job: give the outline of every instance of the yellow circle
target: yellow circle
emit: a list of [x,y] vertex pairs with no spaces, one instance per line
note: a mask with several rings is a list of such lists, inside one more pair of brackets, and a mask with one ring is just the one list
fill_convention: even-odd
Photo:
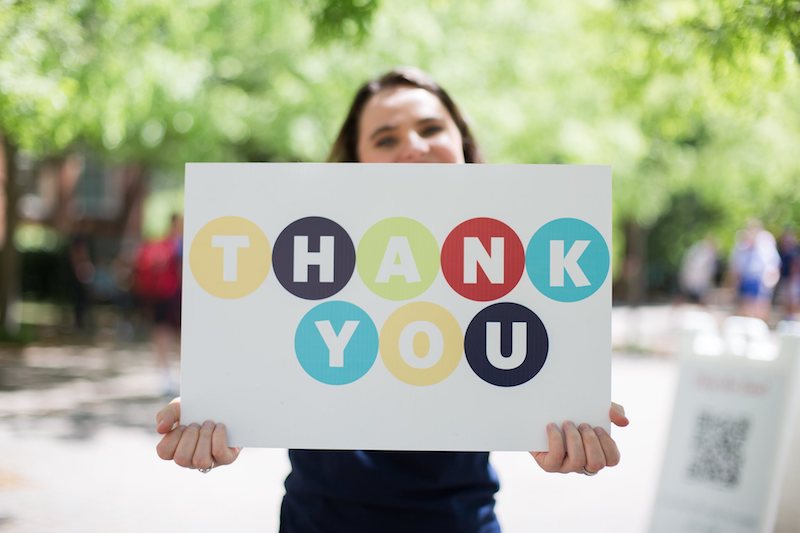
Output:
[[[449,376],[459,364],[463,351],[463,335],[456,319],[444,307],[428,302],[413,302],[399,308],[387,318],[382,328],[380,336],[380,354],[385,366],[396,377],[402,381],[411,385],[424,386],[439,383]],[[432,323],[439,329],[443,338],[443,350],[438,362],[427,368],[416,368],[409,365],[403,358],[400,351],[400,336],[407,325],[419,321]],[[416,338],[413,342],[415,350],[420,347]]]
[[228,216],[215,219],[203,226],[191,242],[189,261],[192,274],[200,286],[211,295],[226,299],[240,298],[253,292],[261,285],[269,272],[271,257],[270,245],[264,233],[251,221],[240,217]]

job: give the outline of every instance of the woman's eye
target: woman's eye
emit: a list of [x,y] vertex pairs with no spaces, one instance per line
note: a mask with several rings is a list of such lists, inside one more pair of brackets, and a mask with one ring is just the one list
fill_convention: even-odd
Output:
[[390,136],[388,137],[384,137],[379,139],[375,142],[375,146],[381,148],[394,146],[396,143],[396,139]]
[[430,137],[436,135],[444,129],[438,125],[432,125],[424,128],[420,134],[424,137]]

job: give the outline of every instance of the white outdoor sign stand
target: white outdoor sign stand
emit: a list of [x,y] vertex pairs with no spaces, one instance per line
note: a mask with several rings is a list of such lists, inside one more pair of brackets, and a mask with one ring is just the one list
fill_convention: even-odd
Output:
[[[798,495],[800,495],[800,456],[797,452],[800,448],[800,396],[800,391],[798,391],[793,402],[794,410],[793,420],[789,420],[789,430],[792,434],[789,439],[788,456],[783,469],[784,478],[780,492],[780,499],[775,529],[775,533],[800,533],[800,507],[798,503]],[[794,321],[784,321],[779,324],[777,330],[780,334],[800,336],[800,322]],[[800,377],[795,384],[796,389],[800,388]]]
[[[789,332],[780,335],[777,356],[771,360],[730,354],[730,345],[722,355],[700,355],[694,349],[709,344],[697,336],[687,337],[684,344],[673,416],[650,529],[651,533],[699,532],[764,533],[773,531],[788,448],[791,427],[796,411],[800,346],[800,334]],[[768,355],[770,351],[763,343],[747,344],[732,342],[746,353]]]
[[231,445],[331,449],[456,450],[546,450],[546,424],[568,420],[607,428],[610,399],[610,319],[611,179],[609,167],[549,165],[261,164],[188,164],[185,188],[182,360],[182,423],[216,420],[228,425]]

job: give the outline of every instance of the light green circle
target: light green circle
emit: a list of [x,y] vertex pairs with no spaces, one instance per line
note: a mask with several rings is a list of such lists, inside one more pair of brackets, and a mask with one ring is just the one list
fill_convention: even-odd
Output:
[[395,301],[411,299],[422,294],[430,287],[439,271],[439,247],[435,238],[425,226],[415,220],[404,217],[394,217],[379,221],[367,230],[359,243],[357,251],[357,270],[363,282],[373,293],[384,298]]

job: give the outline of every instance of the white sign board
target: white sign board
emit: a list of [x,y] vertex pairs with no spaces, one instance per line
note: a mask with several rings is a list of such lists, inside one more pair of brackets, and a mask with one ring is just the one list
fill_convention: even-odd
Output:
[[730,355],[714,356],[687,354],[682,359],[673,417],[650,530],[654,533],[686,532],[765,533],[773,531],[788,442],[790,422],[793,418],[793,396],[797,381],[798,336],[784,336],[778,359],[762,360]]
[[570,420],[607,428],[610,394],[611,212],[610,168],[594,166],[340,164],[190,164],[186,165],[182,353],[182,422],[213,420],[227,424],[232,445],[324,449],[444,450],[546,450],[546,423]]

